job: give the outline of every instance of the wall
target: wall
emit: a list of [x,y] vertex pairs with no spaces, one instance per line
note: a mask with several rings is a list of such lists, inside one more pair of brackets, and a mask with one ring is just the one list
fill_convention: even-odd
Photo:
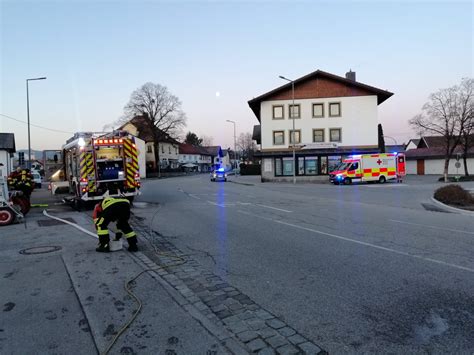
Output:
[[[341,128],[341,135],[342,141],[338,144],[341,146],[373,146],[378,144],[377,127],[378,122],[377,109],[377,96],[359,96],[355,97],[339,97],[312,99],[303,99],[295,100],[295,105],[300,103],[301,118],[295,118],[295,130],[301,130],[301,144],[313,143],[313,129],[325,129],[325,142],[329,142],[329,128]],[[289,119],[289,107],[292,103],[292,100],[275,100],[262,102],[261,107],[261,128],[262,150],[269,149],[278,149],[287,148],[289,144],[289,130],[292,130],[293,119]],[[341,117],[329,117],[329,102],[341,102]],[[312,103],[324,103],[324,118],[312,118]],[[273,145],[273,130],[285,130],[285,145]],[[273,105],[284,105],[284,119],[273,119]]]
[[[424,165],[425,175],[442,175],[444,170],[444,159],[424,159]],[[462,160],[458,161],[462,164],[458,170],[455,166],[456,160],[451,158],[449,165],[448,174],[451,175],[464,175],[464,164]],[[407,160],[407,174],[417,174],[417,160]],[[474,158],[467,159],[468,173],[474,175]]]

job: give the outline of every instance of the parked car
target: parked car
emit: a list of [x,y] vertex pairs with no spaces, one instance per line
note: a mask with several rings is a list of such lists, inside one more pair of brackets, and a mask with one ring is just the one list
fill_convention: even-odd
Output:
[[219,169],[212,171],[210,175],[211,177],[211,181],[227,181],[227,173],[226,173],[224,168],[219,168]]
[[33,177],[33,182],[35,183],[35,187],[37,188],[41,188],[42,186],[42,180],[41,176],[38,172],[34,171],[31,172],[31,173]]

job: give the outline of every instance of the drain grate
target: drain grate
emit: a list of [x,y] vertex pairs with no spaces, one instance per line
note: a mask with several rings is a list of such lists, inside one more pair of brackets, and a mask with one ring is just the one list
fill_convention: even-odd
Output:
[[[44,227],[55,226],[59,225],[63,225],[64,223],[60,221],[53,219],[48,219],[46,220],[38,220],[37,222],[39,226]],[[63,218],[63,219],[73,223],[76,223],[74,219],[69,217],[67,218]]]
[[20,251],[19,253],[25,255],[43,254],[48,253],[54,252],[63,249],[59,246],[41,246],[39,247],[34,247],[21,250]]

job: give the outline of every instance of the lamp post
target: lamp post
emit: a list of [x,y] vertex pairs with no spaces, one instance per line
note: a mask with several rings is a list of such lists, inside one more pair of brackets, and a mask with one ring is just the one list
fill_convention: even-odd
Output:
[[234,155],[235,169],[237,169],[237,163],[236,158],[237,160],[236,143],[236,125],[235,121],[229,120],[225,120],[228,122],[232,123],[234,127]]
[[29,106],[29,87],[28,85],[29,81],[38,80],[44,80],[47,78],[45,77],[41,77],[39,78],[34,78],[26,79],[27,99],[27,116],[28,136],[28,169],[31,169],[31,152],[30,133],[30,125]]
[[[295,140],[296,136],[295,127],[295,118],[294,91],[294,80],[291,80],[283,76],[279,76],[279,78],[292,83],[292,108],[289,112],[292,117],[292,124],[293,142],[292,146],[293,156],[293,184],[296,184],[296,169],[295,148]],[[290,133],[290,144],[291,142],[291,137],[292,135]]]

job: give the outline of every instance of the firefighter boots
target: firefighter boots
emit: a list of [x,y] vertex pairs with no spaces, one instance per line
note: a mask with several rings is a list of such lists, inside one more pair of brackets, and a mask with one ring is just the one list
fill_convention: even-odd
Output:
[[127,238],[128,244],[129,244],[128,251],[133,252],[139,251],[138,250],[137,244],[137,240],[136,236],[132,236],[134,237]]
[[97,252],[108,252],[110,251],[109,246],[109,240],[108,236],[100,236],[99,239],[99,244],[97,248],[96,249]]

